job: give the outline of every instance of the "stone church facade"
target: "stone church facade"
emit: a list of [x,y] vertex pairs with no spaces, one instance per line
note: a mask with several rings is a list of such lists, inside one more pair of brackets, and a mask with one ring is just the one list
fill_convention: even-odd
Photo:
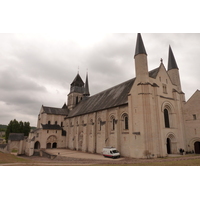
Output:
[[[106,146],[112,146],[117,148],[120,152],[122,156],[137,158],[143,158],[147,152],[153,157],[163,157],[169,154],[174,154],[179,153],[180,147],[186,151],[200,151],[200,127],[199,123],[200,113],[200,106],[196,111],[193,105],[193,101],[200,105],[200,96],[199,91],[187,102],[185,102],[185,96],[182,90],[181,85],[178,66],[171,48],[169,46],[168,65],[166,70],[162,60],[158,67],[150,71],[148,69],[148,64],[147,53],[140,33],[137,37],[134,57],[136,77],[92,96],[90,96],[89,89],[88,76],[87,74],[85,84],[78,73],[70,86],[70,91],[67,102],[61,108],[57,108],[42,106],[38,118],[37,129],[30,133],[26,141],[25,153],[31,156],[36,149],[59,148],[66,148],[94,153],[102,153],[102,148]],[[190,121],[195,118],[195,122]]]

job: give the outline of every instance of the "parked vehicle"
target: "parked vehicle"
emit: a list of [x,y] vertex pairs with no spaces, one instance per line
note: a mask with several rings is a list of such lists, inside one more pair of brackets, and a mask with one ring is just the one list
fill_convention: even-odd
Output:
[[116,148],[112,147],[104,147],[103,150],[103,156],[105,157],[109,157],[114,159],[115,158],[119,158],[120,157],[120,153]]

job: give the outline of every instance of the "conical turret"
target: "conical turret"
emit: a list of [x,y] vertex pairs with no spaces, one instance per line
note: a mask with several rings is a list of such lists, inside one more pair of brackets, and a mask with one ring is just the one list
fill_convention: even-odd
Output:
[[146,50],[144,46],[144,44],[140,33],[138,33],[137,38],[136,46],[135,51],[135,56],[139,54],[143,54],[147,55]]
[[137,38],[135,52],[135,57],[134,55],[135,61],[135,65],[136,77],[137,81],[141,83],[145,83],[148,82],[149,78],[148,72],[147,55],[145,47],[140,33],[138,33]]
[[171,46],[169,46],[169,50],[168,63],[168,71],[172,69],[178,69],[178,68],[174,55],[172,51]]
[[177,86],[177,90],[180,92],[182,91],[181,86],[179,71],[179,69],[176,62],[173,52],[171,48],[171,46],[169,46],[168,64],[168,73],[171,80],[173,84]]
[[88,74],[87,72],[86,79],[84,87],[84,92],[83,96],[90,96],[89,89],[88,78]]

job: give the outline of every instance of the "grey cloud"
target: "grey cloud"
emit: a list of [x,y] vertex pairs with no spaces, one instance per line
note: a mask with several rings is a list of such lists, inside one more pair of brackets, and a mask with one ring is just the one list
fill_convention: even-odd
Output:
[[[1,46],[0,51],[0,102],[7,102],[4,104],[0,103],[1,108],[0,119],[8,113],[14,115],[18,113],[19,116],[33,120],[37,115],[42,104],[50,106],[61,107],[66,100],[70,85],[77,73],[79,65],[79,72],[84,82],[87,67],[89,71],[89,84],[91,96],[99,92],[129,79],[135,77],[134,56],[136,38],[137,34],[108,34],[98,41],[88,45],[81,45],[74,39],[65,38],[67,39],[59,38],[52,39],[40,34],[0,34],[0,41]],[[148,57],[149,70],[156,68],[160,65],[160,59],[163,58],[165,67],[167,68],[169,44],[171,45],[178,65],[181,76],[183,90],[186,94],[186,98],[189,98],[195,90],[200,88],[200,81],[197,74],[200,74],[200,64],[199,57],[200,49],[199,45],[200,41],[200,34],[153,34],[142,33],[143,40],[147,51]],[[35,124],[37,121],[30,121]]]

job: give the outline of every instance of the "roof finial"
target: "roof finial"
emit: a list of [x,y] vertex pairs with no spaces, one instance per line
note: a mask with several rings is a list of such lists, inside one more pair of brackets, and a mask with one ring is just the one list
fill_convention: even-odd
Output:
[[78,75],[79,73],[79,65],[78,67]]
[[163,63],[163,59],[161,58],[160,62],[161,60],[161,63]]

